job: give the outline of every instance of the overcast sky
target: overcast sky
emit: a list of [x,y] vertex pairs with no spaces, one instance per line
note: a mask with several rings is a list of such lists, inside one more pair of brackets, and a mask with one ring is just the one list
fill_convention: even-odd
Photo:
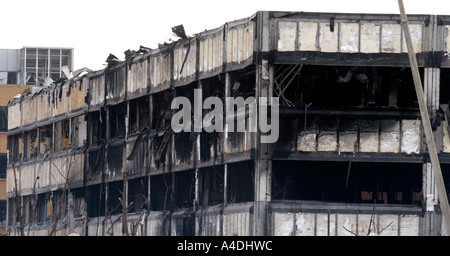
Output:
[[[156,49],[158,43],[168,42],[170,38],[177,39],[172,35],[171,28],[176,25],[183,24],[188,35],[192,35],[208,29],[214,29],[230,21],[248,17],[261,10],[319,12],[358,13],[388,13],[399,14],[398,0],[260,0],[256,1],[242,0],[161,0],[157,1],[143,0],[112,0],[108,1],[88,0],[3,0],[0,4],[0,48],[7,48],[16,49],[24,47],[67,47],[74,48],[74,70],[86,67],[95,70],[103,69],[106,59],[110,52],[123,60],[126,49],[138,50],[140,45]],[[407,14],[439,14],[450,15],[450,0],[403,0]]]

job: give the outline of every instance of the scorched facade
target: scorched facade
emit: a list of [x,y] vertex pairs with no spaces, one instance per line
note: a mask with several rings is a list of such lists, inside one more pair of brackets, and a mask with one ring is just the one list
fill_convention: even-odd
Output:
[[[10,102],[8,108],[9,163],[7,172],[8,232],[15,235],[67,235],[71,233],[88,236],[111,235],[198,235],[272,235],[276,236],[297,235],[335,236],[356,235],[445,235],[425,141],[404,38],[399,15],[278,12],[258,12],[252,16],[152,49],[142,47],[136,51],[125,51],[125,61],[109,58],[106,68],[56,82]],[[214,95],[224,102],[225,97],[279,97],[279,139],[273,144],[260,143],[261,132],[232,132],[225,127],[223,132],[173,132],[170,123],[175,110],[171,108],[171,101],[179,95],[194,101],[194,89],[201,89],[203,99]],[[450,138],[448,134],[450,65],[450,17],[438,15],[410,15],[409,20],[413,44],[418,61],[446,186],[450,185]],[[224,119],[236,117],[225,113]]]

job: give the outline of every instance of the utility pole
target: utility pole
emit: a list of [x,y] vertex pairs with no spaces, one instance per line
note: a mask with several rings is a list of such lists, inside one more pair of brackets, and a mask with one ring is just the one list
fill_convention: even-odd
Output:
[[446,232],[450,232],[450,210],[448,200],[441,170],[434,138],[431,126],[429,115],[425,101],[423,89],[416,58],[412,44],[412,41],[407,18],[402,0],[398,0],[401,17],[401,22],[405,37],[408,51],[409,60],[413,77],[417,98],[419,105],[423,127],[426,139],[428,151],[430,156],[432,169],[435,179],[438,194],[438,198],[442,213],[445,230]]

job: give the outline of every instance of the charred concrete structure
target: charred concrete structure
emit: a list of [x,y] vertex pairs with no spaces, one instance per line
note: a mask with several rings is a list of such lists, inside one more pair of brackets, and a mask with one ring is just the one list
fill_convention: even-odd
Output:
[[[443,235],[442,218],[424,137],[399,15],[278,12],[258,12],[252,16],[152,49],[142,47],[136,51],[126,51],[124,62],[110,56],[106,69],[76,75],[11,101],[8,108],[9,163],[7,172],[8,228],[9,234],[66,235],[73,232],[87,236],[110,235],[331,235]],[[280,97],[280,137],[276,143],[266,144],[259,142],[260,132],[230,132],[225,128],[223,133],[174,133],[170,125],[172,113],[171,102],[177,95],[192,99],[194,89],[201,89],[203,97]],[[448,127],[450,92],[448,86],[450,82],[450,17],[438,15],[409,15],[409,22],[446,186],[450,185],[450,140]]]

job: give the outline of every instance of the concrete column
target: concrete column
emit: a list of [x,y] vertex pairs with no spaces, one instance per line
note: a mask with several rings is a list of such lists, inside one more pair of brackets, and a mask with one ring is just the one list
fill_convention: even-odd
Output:
[[[260,142],[261,134],[258,123],[258,128],[253,138],[256,143],[254,149],[256,153],[254,161],[255,175],[254,184],[255,182],[254,201],[253,224],[253,235],[260,236],[268,235],[269,231],[268,204],[271,200],[271,187],[272,165],[271,157],[273,148],[272,144],[264,144]],[[255,46],[258,57],[258,62],[256,66],[256,93],[255,97],[257,102],[259,114],[261,105],[259,101],[260,97],[266,97],[268,106],[271,105],[273,75],[273,67],[269,60],[269,53],[271,48],[270,35],[270,23],[269,12],[262,12],[258,15],[257,22],[257,28],[259,37],[256,39]]]
[[428,110],[431,118],[435,120],[436,114],[439,110],[440,97],[440,68],[424,68],[424,90],[425,98]]

